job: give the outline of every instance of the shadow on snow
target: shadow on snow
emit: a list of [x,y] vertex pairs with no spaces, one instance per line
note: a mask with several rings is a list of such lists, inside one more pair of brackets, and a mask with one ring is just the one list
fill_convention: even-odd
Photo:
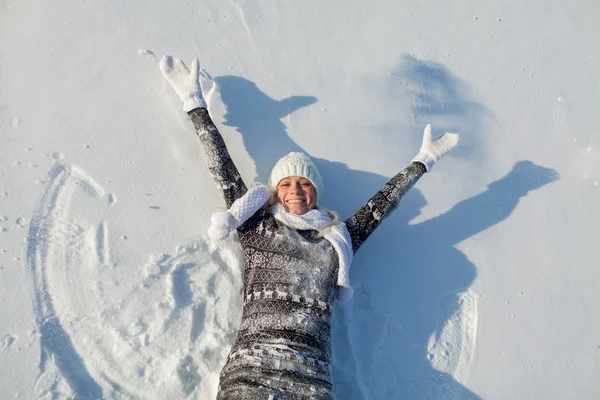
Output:
[[[557,172],[528,161],[518,161],[507,175],[489,184],[486,191],[457,204],[446,213],[418,224],[408,225],[427,203],[421,191],[414,188],[404,197],[398,209],[377,230],[357,254],[353,263],[352,280],[356,290],[355,298],[349,306],[338,307],[334,317],[333,336],[334,375],[337,393],[345,399],[396,398],[430,399],[435,398],[479,398],[448,374],[435,370],[427,358],[428,341],[439,325],[440,302],[449,295],[469,288],[476,276],[476,267],[454,245],[493,226],[509,217],[522,197],[529,192],[557,179]],[[481,138],[484,117],[488,114],[485,108],[465,96],[465,86],[442,65],[405,56],[390,78],[403,83],[388,92],[392,106],[400,95],[394,90],[402,90],[402,100],[410,95],[413,118],[410,125],[395,124],[394,130],[414,130],[415,122],[421,129],[426,123],[433,123],[437,131],[457,131],[468,145],[453,156],[483,160]],[[271,168],[279,158],[291,151],[305,151],[289,137],[282,119],[298,109],[316,103],[317,98],[309,96],[293,96],[283,100],[274,100],[264,93],[252,82],[236,76],[216,77],[226,109],[225,125],[235,127],[242,136],[246,149],[256,165],[258,179],[265,182]],[[312,157],[323,176],[326,189],[320,204],[339,212],[344,220],[350,216],[380,188],[390,177],[351,169],[342,163]],[[406,138],[414,148],[416,154],[421,140]]]

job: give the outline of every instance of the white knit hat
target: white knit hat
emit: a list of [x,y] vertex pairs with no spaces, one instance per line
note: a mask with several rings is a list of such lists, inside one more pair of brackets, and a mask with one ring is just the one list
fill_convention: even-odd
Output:
[[310,180],[316,190],[317,195],[322,195],[323,189],[323,185],[322,178],[318,170],[310,158],[301,152],[290,152],[290,153],[278,160],[272,170],[268,181],[268,185],[271,190],[275,190],[279,182],[287,177],[296,176],[303,177]]

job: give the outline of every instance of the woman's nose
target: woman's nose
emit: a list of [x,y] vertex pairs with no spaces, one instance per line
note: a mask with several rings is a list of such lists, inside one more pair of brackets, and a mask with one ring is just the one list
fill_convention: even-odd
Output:
[[296,193],[302,193],[303,191],[302,185],[298,183],[296,183],[292,185],[292,190]]

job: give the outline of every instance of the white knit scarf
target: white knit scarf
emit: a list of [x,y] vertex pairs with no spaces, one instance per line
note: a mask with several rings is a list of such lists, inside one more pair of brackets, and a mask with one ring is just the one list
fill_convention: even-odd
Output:
[[348,300],[352,297],[353,293],[349,280],[349,271],[353,256],[350,234],[345,224],[341,223],[331,225],[332,219],[325,210],[319,209],[313,209],[304,214],[300,215],[288,212],[283,206],[277,204],[271,208],[271,212],[274,218],[291,228],[302,230],[315,230],[327,240],[331,243],[338,255],[339,263],[339,267],[337,283],[339,287],[338,296],[338,300],[344,302]]
[[[323,237],[330,242],[338,255],[339,267],[337,283],[338,287],[338,301],[347,302],[353,296],[353,290],[350,285],[349,274],[353,253],[350,234],[344,223],[332,224],[332,219],[326,211],[321,209],[313,209],[304,214],[300,215],[288,212],[283,206],[277,204],[270,208],[274,218],[291,228],[299,230],[316,230]],[[222,240],[228,237],[231,229],[235,229],[241,225],[265,204],[270,197],[269,189],[261,183],[254,186],[243,196],[235,201],[229,210],[222,212],[214,212],[209,229],[209,237],[218,240]]]

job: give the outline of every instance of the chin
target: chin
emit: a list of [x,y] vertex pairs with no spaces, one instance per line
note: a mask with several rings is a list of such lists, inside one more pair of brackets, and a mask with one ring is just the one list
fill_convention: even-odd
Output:
[[289,207],[285,204],[279,203],[283,205],[287,212],[292,213],[298,215],[303,215],[312,210],[316,208],[316,206],[308,206],[310,207],[300,209],[300,208]]
[[293,208],[286,208],[287,211],[294,214],[298,215],[302,215],[307,213],[311,209],[304,209],[306,208],[301,209]]
[[307,210],[288,210],[288,212],[298,215],[302,215],[307,213],[309,211]]

